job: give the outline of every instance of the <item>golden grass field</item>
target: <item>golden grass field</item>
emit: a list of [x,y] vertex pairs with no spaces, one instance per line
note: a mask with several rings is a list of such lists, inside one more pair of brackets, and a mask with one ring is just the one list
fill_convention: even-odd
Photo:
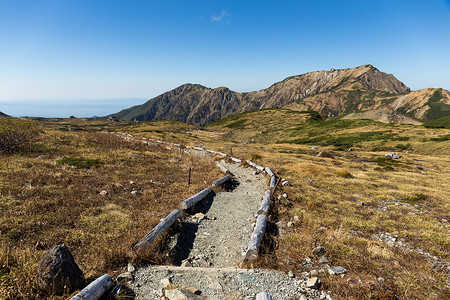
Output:
[[[414,125],[383,124],[365,120],[340,120],[320,121],[312,114],[273,109],[243,114],[219,121],[203,128],[172,121],[135,123],[77,119],[51,120],[38,120],[43,129],[34,150],[20,154],[3,154],[0,165],[1,182],[0,191],[1,219],[0,262],[1,298],[40,298],[34,289],[33,276],[43,251],[59,243],[67,244],[85,274],[92,277],[104,272],[116,272],[130,260],[137,259],[130,250],[131,246],[182,200],[203,188],[220,175],[212,162],[155,147],[148,148],[137,142],[129,142],[99,131],[121,131],[144,137],[191,145],[199,145],[271,167],[279,176],[288,179],[292,186],[280,186],[276,192],[271,222],[274,228],[277,223],[280,234],[273,233],[267,237],[265,254],[258,260],[257,265],[300,274],[311,270],[303,265],[306,257],[315,259],[311,250],[317,245],[325,245],[331,266],[344,266],[349,272],[346,276],[322,275],[325,289],[331,290],[337,299],[447,299],[450,292],[444,265],[449,262],[450,194],[450,129],[430,129]],[[63,157],[97,159],[100,163],[98,167],[78,168],[56,162]],[[155,262],[167,261],[161,240],[161,252],[138,258]],[[187,188],[186,177],[188,167],[194,167],[192,185]],[[387,152],[396,152],[402,157],[397,160],[384,159]],[[333,154],[334,158],[316,157],[322,149]],[[139,190],[141,195],[131,195],[131,190]],[[99,195],[102,190],[109,192],[106,196]],[[289,198],[277,198],[285,192]],[[294,226],[286,227],[287,222],[293,222]]]

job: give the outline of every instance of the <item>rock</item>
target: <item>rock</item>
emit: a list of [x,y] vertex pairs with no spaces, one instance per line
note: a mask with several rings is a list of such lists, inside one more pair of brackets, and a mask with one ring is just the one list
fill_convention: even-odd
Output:
[[318,270],[314,269],[310,271],[310,275],[313,276],[313,277],[318,275],[319,274]]
[[205,219],[206,217],[206,215],[202,213],[198,212],[200,213],[196,213],[193,217],[200,221],[201,220]]
[[339,266],[337,267],[336,267],[328,269],[329,273],[332,275],[338,275],[348,273],[348,270],[343,267]]
[[323,246],[318,246],[316,247],[312,250],[312,253],[317,256],[321,256],[325,254],[326,250]]
[[325,151],[321,151],[317,156],[318,157],[330,158],[334,158],[335,157],[331,154]]
[[386,154],[385,157],[391,157],[393,159],[399,159],[400,157],[399,155],[393,152]]
[[350,152],[354,150],[352,148],[348,148],[347,151]]
[[189,290],[185,288],[180,288],[182,289],[165,290],[165,295],[166,299],[171,300],[193,300],[202,299],[202,297],[195,294]]
[[160,281],[161,285],[165,288],[168,287],[171,283],[171,279],[166,277],[166,278],[161,279]]
[[105,190],[102,190],[99,194],[103,196],[107,195],[109,193]]
[[296,215],[293,217],[294,221],[295,222],[299,222],[300,221],[298,216]]
[[313,146],[310,148],[315,150],[319,148],[318,146]]
[[44,291],[50,293],[61,294],[65,292],[71,292],[82,287],[85,283],[83,273],[78,266],[68,248],[63,243],[62,245],[58,245],[45,252],[39,264],[37,272],[37,279],[39,287]]
[[130,273],[132,272],[125,272],[117,276],[117,282],[123,283],[128,282],[134,281],[132,280],[134,279],[132,274]]
[[181,266],[182,267],[192,267],[192,264],[186,259],[182,261]]
[[133,195],[137,195],[140,193],[138,191],[134,190],[130,193]]
[[131,273],[135,272],[136,270],[135,266],[133,264],[129,263],[128,263],[127,267],[127,271]]
[[304,295],[303,294],[300,296],[300,300],[307,300],[308,298]]
[[288,222],[287,225],[288,228],[290,228],[294,226],[294,223],[292,222]]
[[329,259],[328,261],[327,257],[323,256],[319,259],[319,263],[322,264],[324,264],[329,263]]
[[319,289],[321,285],[321,281],[320,278],[316,277],[311,277],[306,281],[306,285],[308,288],[315,289]]
[[288,277],[290,278],[294,278],[295,276],[293,272],[291,271],[288,272]]
[[311,179],[305,181],[309,184],[311,184],[315,181]]
[[287,199],[288,197],[289,196],[285,193],[283,193],[282,196],[283,198]]

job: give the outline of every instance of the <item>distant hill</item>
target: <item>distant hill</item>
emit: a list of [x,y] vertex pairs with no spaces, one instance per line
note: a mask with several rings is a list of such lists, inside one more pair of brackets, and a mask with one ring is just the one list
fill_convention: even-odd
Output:
[[155,120],[176,120],[198,125],[204,125],[238,113],[265,108],[284,108],[300,111],[315,111],[325,118],[356,112],[367,111],[375,111],[375,113],[363,115],[353,115],[348,118],[373,118],[380,121],[389,122],[422,123],[421,121],[430,120],[440,117],[444,114],[450,115],[450,99],[448,91],[440,89],[429,89],[413,92],[404,84],[392,75],[381,72],[372,65],[365,65],[354,68],[337,70],[311,72],[301,75],[289,77],[263,90],[246,93],[240,93],[232,91],[225,87],[213,89],[196,84],[186,84],[156,97],[143,104],[123,110],[113,115],[120,120],[150,121]]
[[1,112],[0,113],[0,117],[10,117],[10,116],[5,114]]

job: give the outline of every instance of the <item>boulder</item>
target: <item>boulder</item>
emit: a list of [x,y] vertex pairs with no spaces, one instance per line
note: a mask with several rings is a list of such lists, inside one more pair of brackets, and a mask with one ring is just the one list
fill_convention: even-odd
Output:
[[312,253],[317,256],[321,256],[325,254],[326,250],[323,246],[318,246],[316,247],[312,250]]
[[396,153],[393,152],[386,154],[385,157],[389,157],[393,159],[398,159],[401,157]]
[[62,294],[66,291],[70,293],[77,289],[80,289],[85,283],[83,273],[74,260],[74,259],[68,248],[63,243],[62,245],[58,245],[44,253],[39,264],[37,272],[37,281],[40,288],[47,293]]
[[315,277],[311,277],[306,281],[306,285],[308,288],[315,289],[319,289],[322,283],[320,279],[321,278]]
[[330,158],[334,158],[335,157],[331,154],[325,151],[321,151],[317,156],[318,157]]

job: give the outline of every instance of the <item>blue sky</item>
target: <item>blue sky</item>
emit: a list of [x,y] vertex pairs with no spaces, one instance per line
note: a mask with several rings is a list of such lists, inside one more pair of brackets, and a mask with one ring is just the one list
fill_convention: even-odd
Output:
[[[0,110],[8,113],[2,103],[23,101],[41,103],[52,100],[74,106],[77,100],[110,99],[117,104],[124,98],[135,99],[136,104],[187,82],[202,84],[209,87],[225,86],[237,91],[250,91],[264,88],[289,76],[317,70],[353,67],[364,64],[372,64],[382,71],[393,74],[414,90],[429,87],[450,88],[450,0],[331,1],[319,0],[265,1],[247,0],[233,1],[198,0],[184,1],[162,0],[158,1],[118,0],[97,1],[93,0],[1,0],[0,5]],[[88,115],[100,114],[89,110]]]

